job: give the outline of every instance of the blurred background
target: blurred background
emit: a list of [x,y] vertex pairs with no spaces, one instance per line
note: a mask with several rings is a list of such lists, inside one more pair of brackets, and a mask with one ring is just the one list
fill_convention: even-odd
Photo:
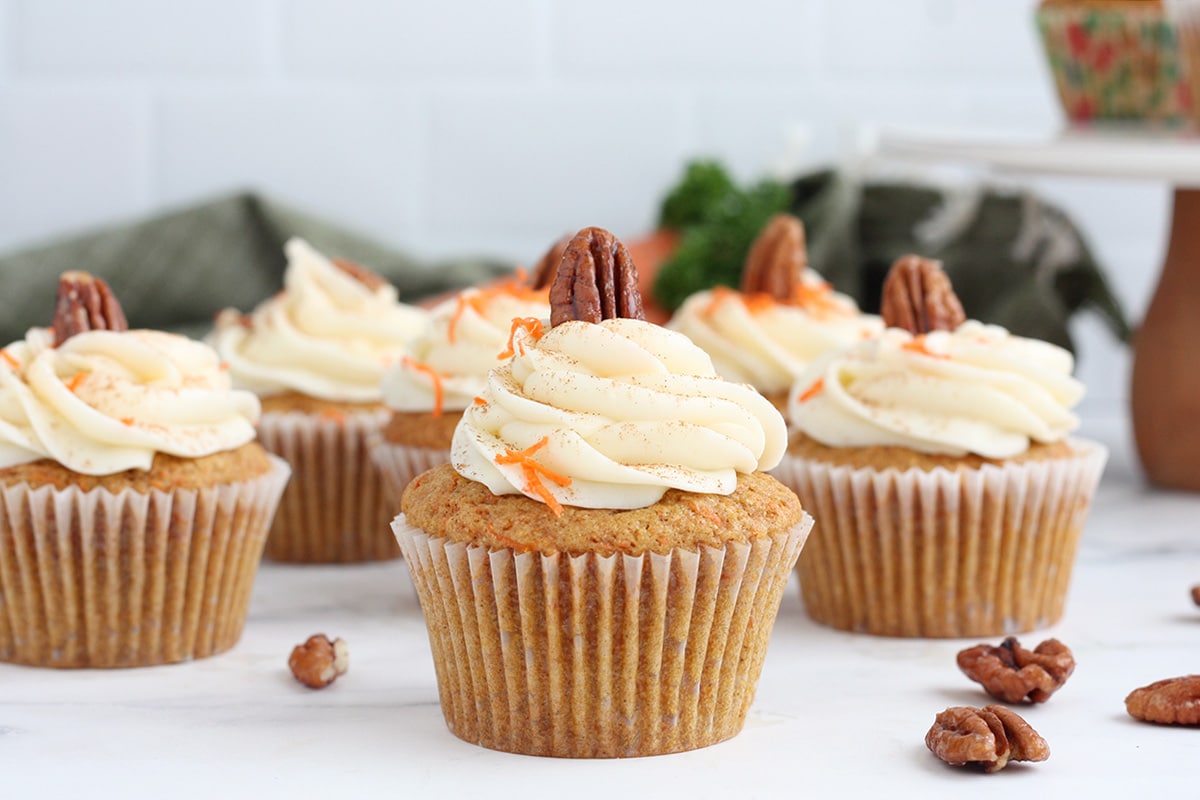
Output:
[[[483,254],[529,263],[563,232],[595,223],[628,237],[652,228],[662,194],[677,181],[689,157],[716,157],[743,180],[834,164],[872,173],[946,178],[941,170],[871,158],[870,131],[890,127],[1036,134],[1055,131],[1064,124],[1033,23],[1033,0],[607,0],[603,3],[568,0],[441,0],[435,4],[377,0],[0,0],[0,254],[246,187],[359,230],[422,258]],[[1159,183],[1010,175],[993,183],[1033,189],[1068,212],[1087,238],[1131,319],[1141,318],[1162,259],[1170,207],[1169,188]],[[1092,314],[1072,319],[1082,378],[1091,389],[1081,411],[1087,420],[1123,416],[1128,392],[1128,353]]]

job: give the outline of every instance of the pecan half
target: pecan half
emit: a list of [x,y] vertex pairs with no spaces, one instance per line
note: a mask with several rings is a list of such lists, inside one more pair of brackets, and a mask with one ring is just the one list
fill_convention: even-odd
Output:
[[889,271],[882,288],[881,315],[886,326],[905,329],[916,336],[938,330],[954,330],[965,321],[965,314],[947,276],[938,261],[909,254],[897,259]]
[[933,725],[926,734],[925,743],[935,756],[953,766],[969,765],[978,767],[988,773],[999,771],[1011,761],[1045,761],[1049,756],[1049,747],[1043,738],[1020,716],[1004,706],[990,705],[981,708],[958,706],[949,708],[938,714]]
[[793,302],[798,295],[807,263],[807,256],[804,227],[800,219],[790,214],[780,213],[772,217],[756,238],[746,258],[743,268],[740,289],[745,294],[764,293],[783,303]]
[[568,233],[559,239],[544,253],[535,266],[531,274],[531,288],[538,290],[549,288],[552,284],[567,246],[572,239]]
[[1158,681],[1134,690],[1125,699],[1127,712],[1135,718],[1144,721],[1162,724],[1200,725],[1200,675],[1188,675]]
[[1193,601],[1196,605],[1200,606],[1200,585],[1192,586],[1191,592],[1191,596]]
[[375,291],[390,284],[385,278],[372,270],[348,259],[334,258],[330,260],[336,268],[353,278],[370,290]]
[[983,644],[960,651],[957,656],[958,667],[970,678],[980,683],[991,696],[1008,703],[1028,702],[1043,703],[1061,686],[1074,671],[1075,661],[1069,648],[1056,639],[1049,639],[1041,643],[1032,651],[1023,648],[1015,637],[1008,637],[998,646]]
[[593,322],[620,317],[645,320],[636,267],[625,246],[609,231],[596,227],[589,227],[578,232],[567,245],[549,292],[552,326],[571,320]]
[[331,641],[324,633],[311,636],[302,644],[296,646],[290,654],[288,665],[294,677],[302,683],[311,688],[325,688],[348,670],[348,648],[344,640],[339,638]]
[[124,331],[128,329],[128,324],[121,306],[107,283],[102,279],[82,271],[68,271],[60,277],[57,289],[55,309],[52,325],[56,345],[60,345],[76,334],[94,330]]

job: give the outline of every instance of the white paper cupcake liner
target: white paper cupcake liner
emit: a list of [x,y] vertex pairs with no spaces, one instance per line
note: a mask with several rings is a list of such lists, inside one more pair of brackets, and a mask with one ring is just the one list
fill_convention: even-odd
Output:
[[843,630],[904,637],[977,637],[1024,632],[1049,626],[1061,618],[1073,566],[1090,502],[1107,458],[1106,448],[1095,443],[1072,439],[1077,456],[959,470],[880,470],[832,465],[789,456],[771,473],[795,491],[818,523],[798,566],[801,590],[808,613],[814,620]]
[[505,752],[564,757],[619,757],[661,754],[705,747],[738,734],[753,697],[784,586],[813,524],[807,513],[802,522],[788,531],[748,542],[644,556],[548,555],[454,543],[409,526],[401,514],[393,525],[416,586],[428,628],[443,712],[450,731],[466,741]]
[[351,413],[336,419],[294,412],[264,412],[258,428],[261,445],[290,463],[294,475],[283,497],[264,555],[274,561],[309,563],[338,563],[371,561],[398,558],[401,554],[388,525],[398,510],[385,486],[384,478],[369,454],[368,440],[389,418],[386,410]]
[[384,477],[385,484],[394,509],[399,509],[399,502],[405,488],[412,479],[426,471],[440,465],[449,463],[451,454],[448,449],[431,448],[402,445],[387,441],[377,433],[370,437],[369,448],[373,461]]
[[252,586],[271,520],[291,471],[283,461],[273,457],[270,472],[247,481],[208,488],[110,492],[104,489],[30,487],[26,482],[0,488],[0,661],[51,667],[133,667],[177,662],[217,654],[235,645],[246,621]]

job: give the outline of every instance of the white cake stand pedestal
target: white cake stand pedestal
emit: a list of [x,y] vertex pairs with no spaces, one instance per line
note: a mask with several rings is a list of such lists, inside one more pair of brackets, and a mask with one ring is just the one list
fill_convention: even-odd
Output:
[[920,133],[885,132],[880,135],[878,153],[884,156],[983,164],[997,171],[1169,182],[1174,187],[1173,208],[1168,249],[1155,292],[1134,342],[1131,400],[1132,424],[1140,461],[1149,479],[1163,486],[1200,492],[1200,135],[1193,132],[1150,131],[1133,128],[1072,129],[1051,137],[1029,139],[969,137]]

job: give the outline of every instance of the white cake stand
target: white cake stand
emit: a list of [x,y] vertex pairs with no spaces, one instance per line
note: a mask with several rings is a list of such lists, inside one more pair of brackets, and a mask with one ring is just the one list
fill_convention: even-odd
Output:
[[879,134],[879,155],[927,160],[979,163],[999,171],[1119,179],[1164,181],[1174,186],[1173,209],[1168,250],[1154,295],[1134,341],[1131,407],[1134,434],[1142,466],[1152,482],[1171,487],[1200,492],[1200,134],[1133,127],[1070,129],[1050,137],[1030,138],[968,136],[890,131]]

